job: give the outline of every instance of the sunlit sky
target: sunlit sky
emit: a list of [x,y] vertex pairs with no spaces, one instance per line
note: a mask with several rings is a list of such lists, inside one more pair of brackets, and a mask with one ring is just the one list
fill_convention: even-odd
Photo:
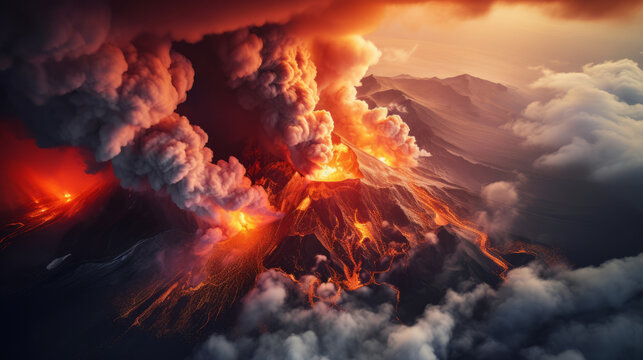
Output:
[[392,76],[404,73],[420,77],[445,77],[468,73],[475,76],[512,85],[523,86],[536,79],[540,73],[537,67],[541,66],[560,71],[577,71],[583,64],[628,58],[643,64],[643,10],[624,19],[592,21],[554,18],[533,7],[497,5],[488,14],[473,18],[458,18],[443,8],[420,6],[394,10],[376,31],[366,36],[383,52],[379,62],[368,71],[378,75]]

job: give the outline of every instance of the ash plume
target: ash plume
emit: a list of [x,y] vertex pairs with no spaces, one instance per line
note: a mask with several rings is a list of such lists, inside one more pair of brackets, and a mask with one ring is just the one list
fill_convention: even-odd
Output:
[[268,135],[277,138],[280,144],[287,147],[289,156],[294,165],[306,175],[320,168],[332,158],[332,147],[331,134],[333,130],[333,122],[329,112],[315,109],[319,99],[315,80],[316,68],[304,44],[276,30],[268,29],[265,34],[258,35],[243,29],[228,36],[220,52],[228,69],[231,85],[242,90],[242,102],[249,107],[258,107],[263,111],[262,123]]
[[312,45],[312,55],[303,42],[284,35],[282,31],[271,29],[251,32],[246,29],[233,33],[226,37],[220,52],[230,75],[231,86],[241,89],[241,102],[248,107],[260,107],[263,111],[263,125],[267,132],[284,144],[293,163],[302,173],[308,174],[323,167],[332,157],[331,133],[335,130],[351,142],[375,157],[384,158],[393,166],[416,166],[418,157],[423,153],[409,134],[410,129],[398,115],[389,115],[386,108],[369,109],[367,103],[356,98],[356,87],[370,65],[376,62],[380,54],[373,44],[357,36],[345,37],[335,40],[314,41]]
[[[158,152],[140,161],[147,169],[135,172],[135,157],[148,149],[140,143],[149,142],[148,129],[155,128],[154,133],[170,128],[167,124],[182,118],[173,114],[177,105],[184,101],[193,82],[194,72],[188,60],[171,49],[173,40],[197,41],[205,35],[272,23],[281,26],[283,31],[258,35],[241,31],[231,39],[230,77],[236,86],[247,85],[263,100],[264,125],[288,150],[292,161],[305,173],[323,165],[333,155],[330,134],[334,128],[360,147],[377,156],[381,153],[396,165],[412,165],[421,153],[404,122],[397,115],[389,116],[384,108],[368,109],[366,103],[356,100],[354,86],[365,70],[379,55],[373,45],[356,36],[345,36],[375,25],[390,2],[290,1],[265,2],[250,0],[233,3],[186,1],[178,5],[173,1],[137,2],[111,1],[85,2],[69,0],[60,2],[30,1],[3,4],[0,46],[0,66],[2,82],[23,121],[41,146],[73,145],[90,149],[99,163],[113,159],[125,149],[126,154],[115,163],[126,184],[143,184],[142,177],[157,189],[171,187],[183,179],[181,175],[209,172],[192,170],[199,166],[171,164],[171,161],[191,161],[210,157],[197,155],[202,149],[185,150],[185,156]],[[639,1],[603,2],[560,1],[552,2],[562,10],[556,14],[562,16],[607,17],[621,14],[639,5]],[[200,205],[175,194],[197,194],[207,183],[194,184],[168,190],[181,207],[203,209]],[[260,190],[233,176],[246,184],[226,188],[245,199],[255,198]],[[486,11],[494,2],[451,1],[477,13]],[[231,193],[219,193],[213,204],[240,204],[230,200]],[[174,176],[148,176],[174,172]],[[360,11],[371,16],[354,17]],[[132,181],[132,173],[142,178]],[[255,204],[263,200],[243,200]],[[186,128],[178,122],[174,128]]]
[[[109,164],[124,187],[140,190],[151,189],[170,198],[179,207],[197,214],[209,228],[197,230],[196,246],[182,253],[183,241],[171,247],[152,238],[155,249],[136,254],[136,247],[104,266],[98,263],[79,299],[102,282],[109,290],[142,267],[146,275],[157,269],[166,270],[142,280],[150,286],[135,297],[123,317],[89,314],[92,318],[129,326],[124,332],[136,341],[143,331],[131,327],[152,324],[163,330],[234,330],[212,336],[193,353],[196,358],[314,359],[561,358],[632,358],[642,353],[643,255],[614,260],[597,267],[551,270],[535,264],[511,270],[496,288],[475,279],[462,279],[439,303],[420,300],[424,313],[405,325],[397,317],[394,301],[385,302],[373,295],[378,273],[391,270],[413,244],[423,241],[432,249],[446,241],[437,237],[437,226],[469,235],[462,248],[474,259],[465,265],[475,271],[478,256],[500,271],[487,277],[504,276],[510,261],[490,250],[489,237],[456,213],[465,207],[470,195],[434,172],[403,177],[365,154],[394,167],[414,167],[424,155],[405,120],[382,107],[371,108],[357,97],[356,86],[381,54],[374,45],[359,35],[376,26],[388,7],[425,1],[361,0],[251,0],[225,1],[25,0],[0,5],[0,91],[40,147],[77,147],[88,151],[96,164]],[[544,136],[574,124],[585,125],[581,139],[566,131],[532,139],[533,144],[553,147],[538,163],[553,165],[582,164],[598,180],[641,171],[640,145],[632,134],[641,134],[641,70],[630,62],[587,67],[584,71],[594,82],[578,84],[578,89],[559,88],[553,73],[539,83],[561,91],[549,102],[532,104],[519,125]],[[243,126],[261,128],[261,143],[281,157],[248,151],[255,158],[252,176],[263,180],[261,170],[275,170],[279,181],[253,183],[238,158],[216,159],[205,132],[180,113],[198,74],[188,58],[176,51],[176,43],[198,43],[208,34],[221,40],[218,50],[228,88],[248,110]],[[498,3],[525,3],[567,18],[605,18],[624,15],[641,4],[640,0],[599,1],[595,0],[433,0],[463,7],[467,16],[479,16]],[[497,219],[512,220],[522,199],[515,183],[493,180],[482,192],[488,211],[479,216],[490,232],[504,232],[508,226]],[[328,183],[301,176],[316,172],[339,154],[330,136],[340,134],[364,165],[366,177]],[[302,275],[294,286],[295,272],[265,270],[272,254],[300,259],[302,254],[282,244],[311,244],[315,275]],[[553,115],[591,108],[591,101],[560,102],[586,87],[613,110],[610,114],[592,114],[590,121]],[[28,333],[30,340],[50,329],[59,330],[60,313],[48,314],[51,305],[76,296],[45,290],[46,299],[33,316],[55,324]],[[71,257],[57,255],[48,269],[59,279],[72,266],[81,274],[87,259],[75,251]],[[622,89],[602,81],[602,72],[627,68],[638,77],[635,86]],[[81,344],[81,357],[112,346],[102,335],[112,334],[79,317],[83,330],[99,333],[100,343]],[[215,108],[207,119],[215,132],[228,122],[235,133],[241,132],[233,117],[225,118]],[[32,331],[17,300],[12,322]],[[278,216],[269,200],[283,204],[284,221],[262,226]],[[65,350],[74,338],[50,336],[55,348]],[[139,219],[128,211],[114,227]],[[575,155],[589,149],[602,156],[586,159]],[[35,273],[19,270],[40,284],[50,285]],[[168,233],[168,241],[195,238]],[[431,190],[414,182],[430,179]],[[96,223],[114,214],[107,209]],[[445,270],[461,258],[443,262]],[[302,283],[312,292],[300,294]],[[100,307],[109,304],[100,293]],[[291,266],[301,273],[298,261]],[[321,266],[333,260],[336,266]]]
[[115,174],[121,179],[123,185],[139,189],[149,186],[155,190],[167,192],[179,207],[195,211],[213,225],[222,225],[221,212],[241,210],[256,214],[273,215],[264,190],[251,184],[242,165],[233,157],[227,162],[212,163],[212,151],[206,147],[207,136],[200,128],[190,125],[187,119],[174,113],[177,105],[185,100],[187,91],[193,86],[194,71],[188,59],[171,50],[170,38],[143,34],[125,42],[117,42],[110,34],[110,11],[106,4],[81,4],[66,2],[43,9],[46,19],[29,18],[29,25],[39,24],[26,33],[28,37],[17,42],[10,38],[3,42],[3,82],[10,86],[21,118],[40,146],[47,147],[69,145],[91,149],[97,162],[112,161]]

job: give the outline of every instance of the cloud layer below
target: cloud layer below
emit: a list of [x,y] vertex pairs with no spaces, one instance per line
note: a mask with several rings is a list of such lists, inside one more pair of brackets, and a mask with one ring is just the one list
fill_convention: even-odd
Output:
[[[194,359],[416,359],[474,358],[483,359],[586,359],[631,358],[643,352],[643,321],[641,317],[643,282],[643,254],[638,256],[608,261],[598,267],[589,267],[572,270],[547,270],[536,264],[510,271],[506,280],[497,290],[483,283],[463,292],[449,291],[441,305],[427,305],[424,313],[413,324],[405,325],[396,320],[394,306],[389,302],[376,303],[372,288],[364,288],[349,294],[343,293],[336,307],[320,301],[311,308],[304,305],[297,286],[279,272],[269,271],[260,276],[257,287],[245,297],[235,336],[213,335],[195,351]],[[317,291],[334,292],[334,285],[326,283]]]

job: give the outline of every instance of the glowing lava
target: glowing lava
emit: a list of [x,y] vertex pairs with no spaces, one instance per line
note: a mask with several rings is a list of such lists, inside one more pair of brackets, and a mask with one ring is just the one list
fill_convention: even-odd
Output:
[[484,255],[500,268],[498,275],[504,278],[504,273],[508,270],[509,266],[506,261],[501,258],[490,246],[487,234],[480,230],[473,224],[459,217],[444,203],[431,196],[423,189],[415,184],[411,184],[411,188],[418,201],[432,211],[436,217],[436,223],[450,224],[464,231],[474,235],[476,244]]
[[33,140],[16,138],[5,131],[0,131],[0,140],[2,144],[4,156],[0,168],[5,176],[5,182],[0,190],[0,200],[4,211],[3,215],[8,221],[4,227],[0,241],[0,248],[7,246],[9,241],[21,235],[55,223],[61,220],[73,218],[81,212],[90,197],[96,195],[98,190],[113,181],[113,177],[108,170],[92,175],[85,172],[86,166],[78,150],[70,148],[50,149],[38,148]]
[[[428,186],[417,185],[416,178],[399,169],[390,170],[401,179],[394,184],[389,183],[391,177],[379,176],[380,168],[356,168],[357,162],[344,162],[347,155],[354,155],[346,145],[339,144],[328,170],[307,178],[281,164],[265,166],[263,174],[270,174],[256,181],[270,188],[271,203],[283,213],[283,217],[271,223],[261,222],[242,212],[231,213],[230,218],[238,233],[215,244],[203,257],[183,261],[185,268],[179,269],[176,276],[161,280],[137,296],[137,301],[128,304],[122,317],[134,325],[146,325],[166,332],[174,329],[199,328],[216,318],[255,285],[256,278],[268,268],[279,270],[301,288],[311,305],[318,301],[332,303],[338,300],[342,291],[352,291],[368,285],[385,285],[399,293],[395,286],[378,280],[378,274],[389,272],[397,261],[407,262],[412,249],[422,246],[440,246],[435,240],[427,239],[426,233],[436,233],[441,227],[470,240],[478,248],[483,268],[502,278],[509,265],[489,243],[487,235],[433,194]],[[303,256],[306,252],[312,257],[322,253],[325,260],[317,262],[312,269]],[[347,174],[359,174],[358,178],[341,180]]]
[[363,177],[359,170],[359,166],[357,162],[356,157],[352,151],[344,144],[340,143],[333,145],[333,158],[322,168],[317,170],[312,174],[308,175],[307,178],[314,181],[333,182],[343,181],[349,179],[357,179]]

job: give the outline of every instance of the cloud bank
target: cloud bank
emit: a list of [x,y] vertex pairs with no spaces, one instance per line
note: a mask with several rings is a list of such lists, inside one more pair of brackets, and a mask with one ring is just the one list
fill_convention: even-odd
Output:
[[311,308],[299,305],[291,298],[299,291],[292,281],[274,270],[260,275],[257,287],[243,299],[244,306],[234,336],[213,335],[194,352],[195,359],[455,359],[585,359],[634,358],[643,351],[643,300],[643,254],[633,257],[611,260],[599,266],[568,270],[547,270],[537,264],[512,270],[498,290],[483,283],[465,292],[449,291],[442,304],[427,306],[423,315],[409,326],[396,321],[394,305],[373,301],[372,289],[364,288],[350,294],[343,294],[336,307],[320,301]]
[[535,165],[544,168],[564,169],[570,168],[585,172],[589,178],[598,181],[607,181],[629,177],[640,179],[643,174],[643,85],[643,72],[635,61],[625,59],[618,61],[611,61],[600,64],[587,64],[579,73],[557,73],[546,69],[543,76],[533,84],[534,88],[552,90],[554,95],[548,100],[535,102],[529,105],[524,112],[524,118],[513,125],[514,132],[525,138],[528,145],[537,146],[543,149],[545,153],[537,159]]

